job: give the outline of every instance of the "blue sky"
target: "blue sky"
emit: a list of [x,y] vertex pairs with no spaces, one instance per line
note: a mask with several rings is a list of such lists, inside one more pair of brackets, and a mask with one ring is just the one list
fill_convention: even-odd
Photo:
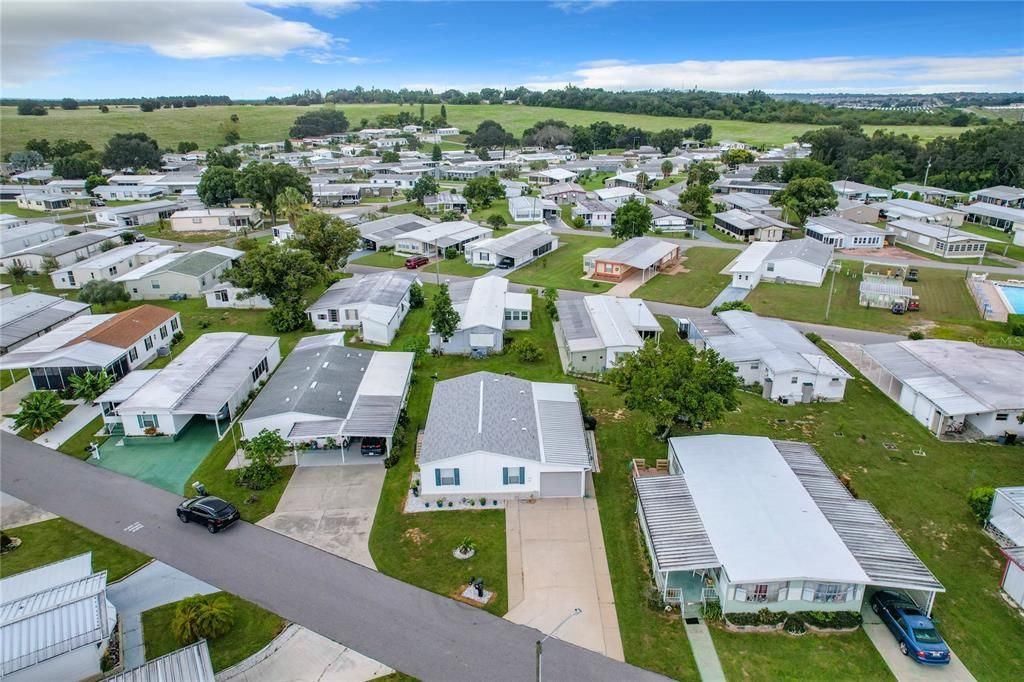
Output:
[[258,99],[305,89],[362,86],[477,89],[486,86],[561,87],[567,83],[612,89],[699,88],[716,90],[924,92],[955,90],[1024,91],[1024,2],[714,2],[637,2],[605,0],[596,2],[352,2],[348,0],[6,0],[0,8],[3,90],[4,97],[100,97],[206,93]]

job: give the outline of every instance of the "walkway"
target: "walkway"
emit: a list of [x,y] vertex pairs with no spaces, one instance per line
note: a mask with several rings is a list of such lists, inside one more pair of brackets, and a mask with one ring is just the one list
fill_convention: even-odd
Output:
[[897,642],[890,630],[871,609],[869,605],[865,602],[862,612],[864,630],[868,637],[899,682],[972,682],[976,680],[957,656],[953,653],[949,664],[944,666],[928,666],[920,664],[900,652]]
[[142,665],[146,660],[141,615],[144,611],[198,594],[211,594],[219,589],[158,561],[153,561],[120,581],[107,586],[107,597],[117,610],[122,622],[125,667],[130,669]]
[[[538,630],[501,619],[486,612],[402,582],[255,525],[238,521],[228,532],[212,535],[193,524],[180,524],[170,515],[181,497],[1,432],[0,443],[4,459],[0,474],[2,490],[164,562],[217,587],[254,602],[316,632],[419,679],[443,679],[453,682],[493,677],[496,670],[507,680],[527,680],[535,677],[535,642],[543,636]],[[545,670],[551,678],[643,682],[664,677],[552,638],[545,644]]]
[[12,414],[16,412],[20,409],[20,401],[26,396],[33,391],[32,382],[30,376],[26,376],[1,391],[0,392],[0,414]]
[[264,649],[236,665],[222,671],[216,675],[217,682],[260,682],[282,680],[297,682],[360,682],[377,678],[392,673],[392,669],[353,650],[319,635],[299,625],[291,624]]
[[548,633],[576,608],[581,608],[582,614],[568,622],[557,634],[560,639],[619,660],[624,660],[623,651],[598,510],[591,481],[588,476],[589,497],[510,501],[506,508],[506,536],[509,568],[509,609],[505,619],[534,627]]
[[709,311],[724,303],[734,301],[743,301],[752,290],[733,286],[728,286],[719,293],[708,307]]
[[101,407],[79,403],[52,429],[35,439],[34,442],[54,450],[59,448],[65,442],[73,437],[92,421],[101,415]]
[[702,682],[725,682],[726,679],[709,630],[703,621],[688,623],[685,619],[683,623],[687,638],[690,644]]
[[606,295],[628,298],[645,283],[643,277],[643,271],[634,271],[624,280],[616,284],[606,292]]

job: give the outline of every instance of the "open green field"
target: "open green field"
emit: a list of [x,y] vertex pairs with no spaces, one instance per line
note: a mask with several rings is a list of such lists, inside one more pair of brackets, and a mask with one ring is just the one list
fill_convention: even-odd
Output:
[[583,255],[594,249],[614,246],[622,242],[610,237],[593,237],[559,234],[559,246],[556,250],[508,275],[507,279],[512,282],[535,285],[542,288],[550,287],[588,292],[596,294],[606,292],[613,284],[582,279],[583,275]]
[[915,329],[923,331],[926,336],[959,339],[982,336],[988,333],[1003,334],[1003,326],[982,321],[964,280],[963,271],[919,267],[919,282],[908,284],[921,299],[921,311],[896,316],[886,308],[865,308],[858,304],[862,262],[840,261],[843,269],[835,275],[835,284],[829,319],[824,318],[832,276],[828,274],[821,288],[762,282],[744,299],[759,314],[787,319],[903,334]]
[[[974,223],[963,223],[958,229],[978,235],[997,240],[1000,244],[989,244],[987,250],[987,254],[994,254],[1003,255],[1018,261],[1024,261],[1024,246],[1019,246],[1012,243],[1012,233],[1008,234],[1000,230]],[[993,260],[989,258],[985,260]]]
[[[229,601],[233,609],[234,622],[229,631],[220,637],[207,640],[214,671],[220,671],[245,659],[270,643],[287,625],[283,618],[229,593],[215,593]],[[142,613],[145,652],[147,661],[172,652],[183,646],[173,636],[172,625],[178,601],[148,610]]]
[[92,551],[92,571],[107,570],[109,582],[117,581],[147,563],[150,559],[143,554],[62,518],[57,518],[8,530],[10,536],[20,538],[22,543],[18,549],[4,555],[0,563],[0,576],[8,576]]
[[688,270],[677,274],[659,274],[643,285],[633,293],[633,297],[682,305],[701,307],[709,305],[720,292],[730,284],[730,276],[718,274],[730,262],[739,255],[739,250],[692,246],[684,251],[682,266]]
[[[144,132],[155,138],[162,147],[176,147],[179,141],[194,141],[204,150],[224,142],[217,128],[234,114],[239,117],[238,129],[243,143],[264,142],[284,139],[297,116],[318,107],[236,105],[200,107],[188,109],[163,109],[144,114],[136,107],[112,107],[106,115],[93,106],[71,111],[54,109],[46,116],[18,116],[14,107],[0,107],[0,125],[4,132],[0,145],[0,153],[21,149],[30,138],[58,138],[83,139],[100,149],[112,135],[119,132]],[[572,125],[604,121],[639,127],[644,130],[659,131],[668,128],[687,128],[706,120],[694,118],[668,117],[511,105],[447,105],[449,124],[471,132],[484,119],[495,120],[517,135],[538,121],[551,118],[563,120]],[[716,139],[731,139],[754,144],[781,145],[810,129],[823,127],[818,125],[717,120],[711,121]],[[357,125],[362,118],[372,119],[383,113],[396,113],[403,110],[400,105],[341,105],[352,125]],[[887,128],[929,140],[941,135],[957,135],[965,129],[942,126],[892,126]],[[427,117],[438,114],[441,105],[425,106]],[[866,126],[868,135],[880,126]],[[418,108],[412,106],[404,109],[418,114]]]

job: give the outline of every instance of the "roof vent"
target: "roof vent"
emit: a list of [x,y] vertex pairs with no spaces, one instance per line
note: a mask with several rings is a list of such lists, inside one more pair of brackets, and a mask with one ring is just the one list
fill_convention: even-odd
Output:
[[297,385],[293,385],[293,389],[291,390],[297,390]]
[[329,364],[329,361],[325,361],[322,365],[322,368],[327,368]]
[[285,400],[285,402],[289,402],[290,401],[290,397],[286,397]]
[[518,421],[516,417],[512,417],[511,420],[512,422],[516,422]]
[[525,426],[521,428],[521,431],[527,431],[527,429]]
[[316,388],[318,382],[317,381],[313,381],[310,385],[309,388],[311,389],[315,389],[315,386]]
[[312,368],[310,366],[306,366],[305,370],[308,371]]
[[365,371],[365,368],[363,367],[361,367],[360,370],[361,373]]

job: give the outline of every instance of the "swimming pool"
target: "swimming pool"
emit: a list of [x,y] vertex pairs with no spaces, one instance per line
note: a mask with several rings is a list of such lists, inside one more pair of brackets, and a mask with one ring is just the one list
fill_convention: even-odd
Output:
[[993,283],[1005,302],[1010,313],[1017,314],[1024,314],[1024,286],[1015,286]]

